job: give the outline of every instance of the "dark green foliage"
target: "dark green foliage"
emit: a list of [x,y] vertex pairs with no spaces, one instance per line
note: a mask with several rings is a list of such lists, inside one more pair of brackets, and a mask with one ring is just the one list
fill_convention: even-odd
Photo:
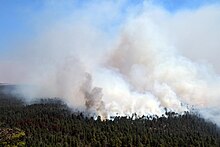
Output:
[[24,143],[25,137],[24,139],[25,135],[25,132],[17,128],[12,129],[6,128],[0,128],[0,146],[25,146],[25,141]]
[[91,118],[84,117],[82,113],[72,113],[67,106],[58,100],[50,100],[52,99],[42,100],[36,104],[26,105],[21,101],[11,96],[0,94],[0,128],[20,128],[25,132],[25,136],[24,140],[27,146],[80,146],[78,147],[87,146],[96,147],[117,146],[125,146],[129,147],[134,146],[159,146],[164,147],[177,146],[199,146],[203,147],[212,146],[220,146],[220,139],[217,126],[195,115],[187,113],[183,115],[178,115],[174,113],[168,112],[166,117],[157,118],[153,117],[138,118],[134,120],[132,118],[120,117],[114,118],[114,121],[110,120],[102,121],[99,119],[95,120]]

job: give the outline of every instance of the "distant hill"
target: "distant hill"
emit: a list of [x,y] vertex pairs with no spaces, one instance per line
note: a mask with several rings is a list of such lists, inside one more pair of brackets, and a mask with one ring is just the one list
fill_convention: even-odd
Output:
[[11,94],[17,89],[18,85],[14,85],[5,83],[0,83],[0,92],[3,93],[7,94]]

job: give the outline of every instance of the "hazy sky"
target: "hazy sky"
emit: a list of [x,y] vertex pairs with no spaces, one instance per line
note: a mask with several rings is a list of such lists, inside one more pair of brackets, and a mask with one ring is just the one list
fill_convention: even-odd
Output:
[[[61,18],[65,18],[72,14],[74,11],[79,10],[83,7],[89,3],[99,3],[103,1],[99,0],[91,0],[93,1],[87,0],[1,0],[0,3],[0,46],[0,52],[1,56],[4,52],[9,52],[9,50],[5,47],[13,41],[22,40],[35,36],[36,31],[36,27],[39,27],[39,25],[48,25],[48,23]],[[205,5],[214,4],[220,2],[217,0],[152,0],[151,2],[158,6],[163,7],[167,10],[172,13],[176,13],[180,10],[187,9],[196,9]],[[121,0],[116,3],[122,3],[122,7],[121,12],[117,16],[122,18],[115,20],[119,24],[124,15],[126,17],[126,9],[143,5],[144,0]],[[111,25],[106,24],[106,28],[107,27],[111,28]],[[41,16],[44,15],[44,17]]]
[[[220,31],[219,27],[216,28],[219,24],[219,0],[150,0],[146,1],[142,0],[121,0],[117,1],[87,0],[0,0],[0,62],[4,61],[11,58],[12,53],[19,48],[21,43],[29,42],[42,33],[42,30],[46,30],[60,22],[68,24],[69,23],[76,22],[80,19],[94,19],[93,23],[96,23],[97,18],[97,25],[105,31],[110,36],[117,32],[117,30],[130,14],[131,11],[136,13],[144,7],[144,3],[148,2],[165,11],[166,15],[173,16],[165,20],[160,15],[158,18],[161,28],[165,27],[165,30],[173,29],[173,33],[168,31],[168,37],[172,38],[181,38],[175,42],[178,49],[184,55],[197,61],[206,62],[211,63],[219,74],[220,72],[220,66],[218,63],[219,45],[217,37],[220,37],[219,33]],[[208,35],[198,41],[204,42],[208,37],[210,41],[203,46],[199,43],[195,43],[196,35],[198,34],[202,35],[206,34],[204,27],[208,29]],[[184,25],[195,32],[192,31],[191,34],[196,34],[195,36],[186,33],[186,31],[180,31]],[[210,8],[207,13],[206,10],[199,10],[209,6],[217,6],[214,9]],[[202,46],[207,49],[200,49],[199,54],[197,50],[191,48],[199,48]],[[100,6],[96,12],[92,7]],[[187,44],[189,45],[183,49],[182,44]],[[115,6],[115,12],[110,11]],[[202,27],[197,27],[198,23],[200,23]],[[190,36],[194,37],[192,40]],[[78,15],[82,13],[82,16]],[[157,16],[155,18],[157,21]]]

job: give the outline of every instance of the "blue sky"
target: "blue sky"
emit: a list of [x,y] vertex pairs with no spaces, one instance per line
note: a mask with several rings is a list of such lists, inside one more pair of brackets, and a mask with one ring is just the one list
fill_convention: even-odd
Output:
[[157,5],[159,5],[163,7],[169,11],[171,12],[175,12],[182,9],[195,9],[201,6],[211,4],[219,3],[219,0],[153,0],[153,3]]
[[[68,0],[62,1],[56,0],[58,1],[48,0],[1,0],[0,3],[0,54],[4,55],[3,54],[8,52],[7,45],[12,43],[12,41],[18,41],[24,39],[30,38],[34,36],[36,32],[34,23],[40,23],[41,19],[39,14],[44,14],[49,8],[54,13],[50,13],[47,18],[47,21],[53,20],[55,17],[59,18],[66,17],[74,9],[79,9],[89,2],[86,0]],[[201,6],[214,3],[218,3],[218,0],[151,0],[152,3],[161,7],[163,7],[169,11],[169,12],[174,13],[179,10],[186,9],[195,9]],[[134,7],[138,5],[142,5],[143,0],[127,0],[124,4],[124,8],[130,7]],[[101,2],[97,0],[92,2],[99,3],[97,2]],[[109,25],[105,27],[112,27]]]

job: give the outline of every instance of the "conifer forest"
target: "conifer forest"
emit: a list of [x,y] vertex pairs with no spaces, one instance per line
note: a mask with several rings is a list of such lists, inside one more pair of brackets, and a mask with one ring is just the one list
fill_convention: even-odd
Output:
[[99,116],[95,118],[91,117],[81,112],[72,110],[63,102],[57,98],[55,99],[45,98],[30,104],[24,103],[23,98],[18,98],[12,95],[1,93],[0,96],[0,146],[25,146],[54,147],[58,146],[89,147],[112,147],[110,146],[119,147],[121,146],[126,147],[148,147],[152,146],[167,147],[178,147],[182,146],[189,147],[187,146],[193,147],[202,146],[200,147],[216,146],[220,146],[220,137],[219,128],[211,122],[203,119],[197,113],[186,112],[182,115],[172,112],[166,112],[166,114],[161,117],[155,116],[145,116],[139,117],[135,114],[129,117],[117,116],[110,119],[104,120]]

